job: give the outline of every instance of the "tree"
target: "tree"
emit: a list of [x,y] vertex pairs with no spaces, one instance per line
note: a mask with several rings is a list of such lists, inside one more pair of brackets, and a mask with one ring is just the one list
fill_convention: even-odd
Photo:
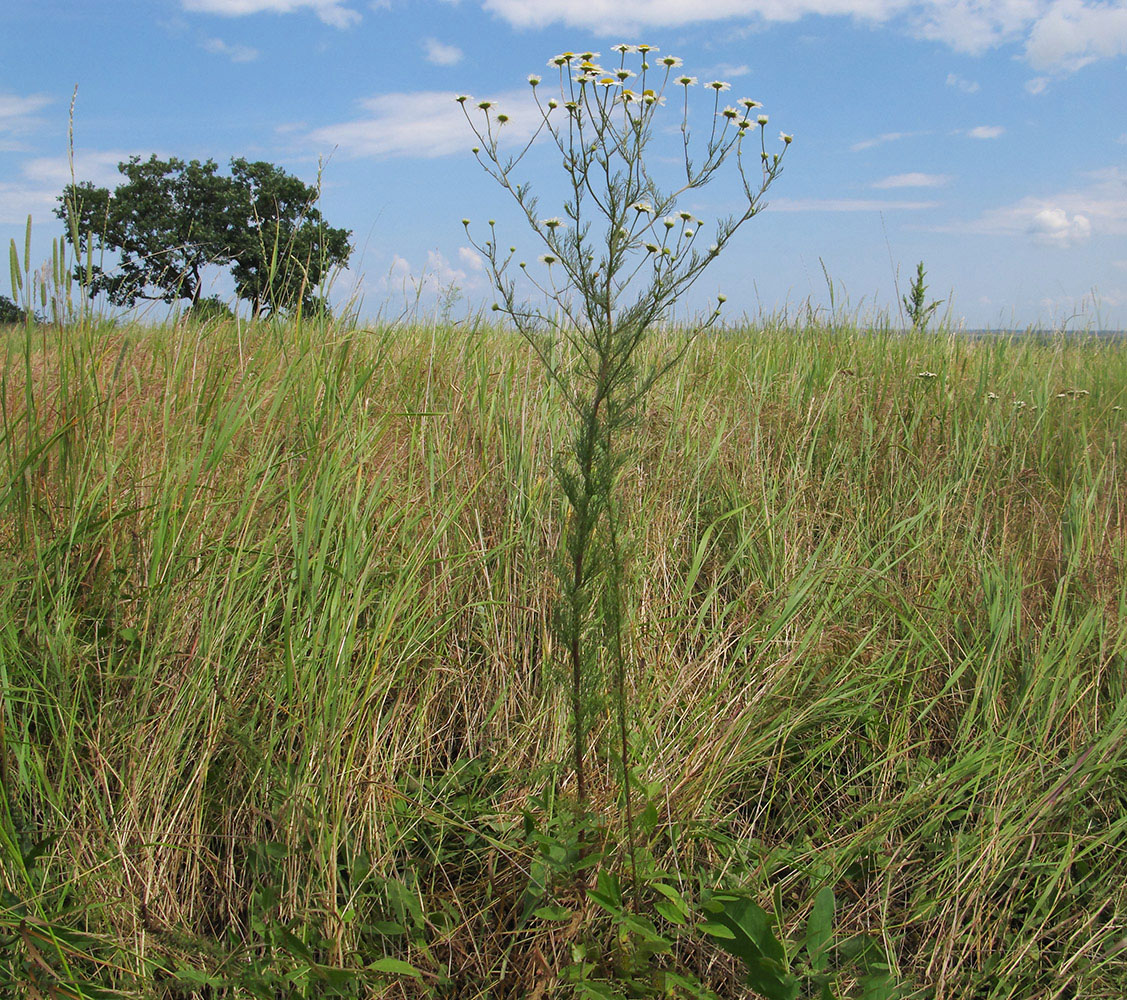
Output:
[[[76,222],[78,239],[76,273],[80,280],[86,280],[85,257],[92,250],[89,288],[92,293],[104,292],[114,305],[133,306],[140,299],[173,302],[183,299],[196,303],[202,291],[201,270],[209,264],[225,264],[230,261],[233,189],[231,181],[219,175],[214,161],[161,160],[154,155],[145,161],[135,155],[118,167],[127,180],[113,192],[90,184],[68,185],[55,212],[62,220]],[[117,266],[107,271],[99,261],[105,252],[119,255]]]
[[288,310],[301,303],[305,311],[316,309],[316,297],[313,293],[329,270],[346,262],[350,252],[348,229],[327,227],[316,206],[317,190],[273,165],[263,161],[251,162],[240,158],[230,161],[237,196],[233,205],[237,215],[232,270],[238,296],[252,303],[254,312]]
[[[251,303],[255,313],[312,304],[313,291],[331,269],[348,262],[350,231],[327,227],[314,204],[318,191],[270,163],[232,159],[232,177],[220,175],[216,162],[153,157],[144,162],[139,156],[118,165],[126,180],[113,191],[87,182],[66,186],[56,211],[77,243],[75,274],[93,293],[104,292],[114,305],[133,306],[139,300],[200,302],[205,266],[231,267],[238,297]],[[107,253],[111,262],[102,266]]]

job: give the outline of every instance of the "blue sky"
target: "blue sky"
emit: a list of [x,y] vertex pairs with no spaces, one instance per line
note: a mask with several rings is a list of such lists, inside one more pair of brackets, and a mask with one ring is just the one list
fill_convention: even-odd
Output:
[[[764,102],[772,143],[781,129],[795,136],[764,213],[750,221],[697,287],[689,312],[722,290],[730,316],[829,302],[823,267],[851,308],[893,310],[921,258],[934,296],[951,300],[952,317],[970,327],[1048,325],[1127,327],[1127,3],[1078,0],[632,0],[162,0],[5,0],[0,9],[0,240],[22,243],[26,216],[33,215],[33,262],[49,258],[53,200],[67,181],[67,119],[72,90],[78,87],[74,126],[77,176],[111,186],[117,182],[116,163],[129,155],[269,159],[312,183],[323,160],[323,211],[330,224],[351,228],[357,252],[336,286],[337,296],[360,296],[365,314],[396,314],[420,287],[424,304],[459,288],[458,310],[492,298],[481,262],[467,242],[461,218],[497,219],[499,236],[533,257],[543,249],[469,152],[473,139],[453,95],[495,98],[514,118],[514,135],[532,106],[526,77],[561,50],[602,52],[607,63],[615,42],[646,42],[683,59],[688,74],[731,81],[732,93]],[[545,215],[562,213],[558,167],[535,150],[527,169]],[[694,194],[684,206],[707,220],[736,207],[723,183]],[[676,152],[676,133],[657,133],[654,156]],[[702,94],[689,122],[706,127],[713,107]],[[667,105],[671,128],[679,123],[677,108]]]

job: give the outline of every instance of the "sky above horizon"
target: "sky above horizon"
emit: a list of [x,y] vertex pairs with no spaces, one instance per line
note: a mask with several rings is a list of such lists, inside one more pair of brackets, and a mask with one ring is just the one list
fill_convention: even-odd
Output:
[[[561,50],[602,52],[602,63],[617,65],[612,44],[644,42],[685,61],[679,73],[731,82],[725,99],[747,96],[764,103],[769,148],[777,148],[780,129],[795,137],[763,212],[744,227],[679,308],[689,316],[724,292],[728,319],[830,306],[863,317],[886,311],[896,321],[918,261],[925,261],[930,297],[948,302],[953,322],[970,327],[1127,328],[1127,3],[1078,0],[633,0],[148,0],[7,0],[0,8],[0,34],[9,40],[0,64],[0,239],[23,246],[27,215],[33,218],[32,265],[50,258],[54,201],[68,180],[68,114],[74,87],[75,176],[113,188],[121,179],[116,164],[130,156],[270,160],[311,183],[321,174],[323,215],[331,225],[351,228],[356,252],[334,287],[334,298],[360,301],[362,315],[392,317],[413,306],[462,312],[492,300],[488,277],[460,221],[470,216],[480,240],[488,218],[496,218],[498,237],[532,261],[543,250],[504,192],[473,160],[474,139],[454,95],[497,100],[518,139],[534,111],[527,75],[551,76],[546,62]],[[536,148],[521,179],[530,181],[544,215],[563,215],[560,167]],[[681,206],[707,220],[738,210],[731,185],[719,184],[686,194]],[[662,108],[653,148],[658,163],[680,151],[680,99]],[[702,92],[689,113],[697,132],[709,129],[714,105]]]

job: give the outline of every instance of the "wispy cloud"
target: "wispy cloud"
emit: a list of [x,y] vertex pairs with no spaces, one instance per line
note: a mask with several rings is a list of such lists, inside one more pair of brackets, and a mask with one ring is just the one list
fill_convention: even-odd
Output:
[[1002,135],[1005,131],[1004,126],[978,126],[968,130],[965,134],[969,137],[979,139],[993,139]]
[[866,139],[856,142],[850,147],[851,151],[857,152],[877,146],[898,141],[905,138],[930,134],[930,131],[910,131],[908,132],[888,132],[873,138]]
[[[409,157],[433,158],[457,154],[469,155],[470,148],[477,144],[461,108],[454,100],[454,94],[446,91],[425,91],[421,92],[383,94],[359,101],[365,115],[354,120],[318,127],[307,134],[306,142],[322,150],[338,148],[344,156],[376,158]],[[502,131],[509,141],[526,140],[535,129],[538,117],[534,106],[529,110],[527,89],[503,93],[496,98],[499,108],[512,116]],[[474,107],[470,115],[481,115]]]
[[848,17],[866,24],[888,25],[912,36],[936,41],[958,52],[979,55],[1005,44],[1025,41],[1025,58],[1035,69],[1069,73],[1098,58],[1112,58],[1127,51],[1127,7],[1122,2],[1095,0],[819,0],[636,0],[628,5],[604,0],[481,0],[481,6],[518,29],[542,28],[555,24],[602,33],[617,33],[714,21],[741,20],[754,23],[793,22],[807,16]]
[[449,66],[455,65],[463,59],[463,53],[461,49],[453,45],[446,44],[432,37],[428,37],[424,40],[423,44],[427,60],[434,65]]
[[362,20],[361,14],[341,0],[182,0],[184,9],[191,12],[234,17],[263,13],[287,14],[302,10],[312,11],[324,24],[341,29],[353,27]]
[[[0,93],[0,135],[6,133],[10,135],[22,134],[32,130],[41,123],[35,114],[53,102],[53,98],[45,94],[34,94],[23,96],[10,93]],[[10,140],[1,140],[10,151],[21,149],[21,145]]]
[[1030,94],[1035,96],[1044,92],[1047,88],[1050,81],[1048,77],[1042,76],[1030,78],[1024,85],[1025,90]]
[[750,74],[750,67],[746,64],[740,64],[723,63],[701,70],[702,78],[717,78],[723,80],[730,80]]
[[949,73],[946,79],[946,86],[968,94],[979,92],[980,86],[978,82],[965,79],[954,73]]
[[918,172],[911,172],[889,176],[870,185],[876,189],[912,188],[916,187],[933,188],[945,186],[951,179],[949,175],[937,174],[930,174]]
[[257,49],[239,44],[229,44],[218,38],[207,38],[201,43],[201,47],[210,53],[226,57],[235,63],[244,63],[256,60],[260,54]]
[[[20,177],[17,181],[0,183],[0,223],[22,223],[30,213],[34,219],[46,218],[52,213],[63,190],[72,180],[71,161],[65,156],[35,157],[25,160],[20,166]],[[116,164],[128,159],[130,153],[118,150],[103,151],[79,150],[75,153],[72,176],[80,182],[89,181],[99,186],[115,187],[122,179]]]
[[772,211],[792,212],[872,212],[908,210],[915,211],[937,208],[940,203],[933,201],[894,201],[874,199],[799,199],[779,198],[771,200],[770,207]]

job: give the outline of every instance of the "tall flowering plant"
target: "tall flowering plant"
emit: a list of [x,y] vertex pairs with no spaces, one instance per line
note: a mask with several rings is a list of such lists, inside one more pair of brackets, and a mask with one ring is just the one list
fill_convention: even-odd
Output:
[[[588,739],[593,712],[607,692],[613,698],[627,822],[633,845],[627,738],[627,664],[623,632],[624,536],[616,505],[616,485],[629,452],[622,440],[648,390],[682,356],[694,337],[718,321],[723,295],[697,325],[680,332],[664,353],[643,360],[641,346],[744,224],[761,210],[765,193],[780,172],[792,136],[781,134],[777,151],[767,150],[767,116],[751,97],[726,103],[727,82],[703,82],[682,72],[682,61],[649,45],[615,45],[617,66],[603,67],[596,52],[564,52],[549,60],[550,80],[535,74],[527,77],[538,114],[532,134],[510,155],[501,142],[513,120],[493,102],[457,96],[476,139],[473,153],[483,168],[515,199],[539,241],[538,261],[530,268],[513,247],[502,252],[493,220],[486,239],[475,240],[465,219],[469,241],[486,260],[498,301],[494,305],[531,345],[566,403],[570,444],[555,462],[555,475],[570,508],[557,562],[562,597],[554,623],[570,679],[573,768],[579,807],[586,808]],[[517,169],[538,139],[552,143],[562,158],[566,193],[559,215],[541,215],[529,184],[516,180]],[[733,167],[742,188],[734,213],[708,226],[692,212],[678,208],[678,199],[712,181],[726,164]],[[679,177],[672,186],[660,186],[646,163],[659,116],[669,104],[680,108]],[[701,92],[712,113],[703,126],[708,138],[695,143],[689,127],[691,107]],[[542,301],[526,302],[522,293],[531,287]]]

